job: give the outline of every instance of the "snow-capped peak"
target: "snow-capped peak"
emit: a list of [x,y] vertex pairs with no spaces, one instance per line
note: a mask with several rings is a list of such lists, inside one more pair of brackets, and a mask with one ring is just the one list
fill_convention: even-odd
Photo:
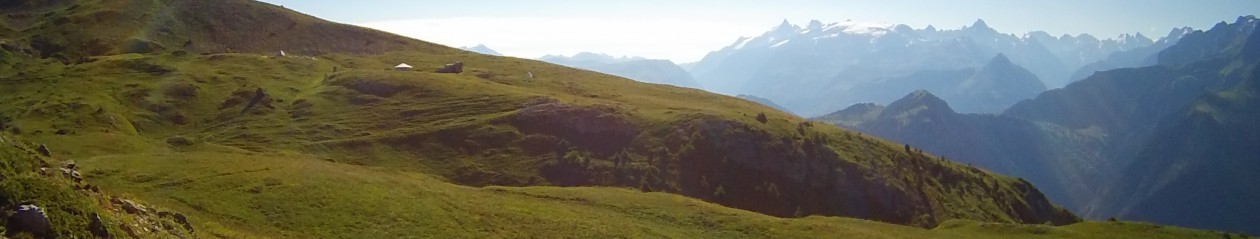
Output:
[[1179,28],[1174,28],[1165,36],[1160,38],[1156,43],[1163,44],[1174,43],[1180,40],[1184,36],[1195,30],[1189,27],[1181,27]]
[[811,20],[807,26],[806,28],[810,30],[821,30],[823,26],[823,24],[821,21],[817,20]]
[[896,25],[892,24],[879,22],[864,22],[848,20],[844,22],[830,24],[823,32],[831,32],[837,30],[841,31],[841,32],[853,35],[870,35],[877,36],[885,34],[890,31]]
[[979,18],[972,24],[971,28],[989,28],[989,27],[986,22],[982,19],[979,19]]
[[749,42],[750,38],[748,37],[740,36],[734,44],[732,44],[732,49],[736,50],[741,49],[746,46]]
[[797,30],[796,29],[798,28],[796,26],[791,24],[787,19],[784,19],[779,25],[772,29],[772,31]]

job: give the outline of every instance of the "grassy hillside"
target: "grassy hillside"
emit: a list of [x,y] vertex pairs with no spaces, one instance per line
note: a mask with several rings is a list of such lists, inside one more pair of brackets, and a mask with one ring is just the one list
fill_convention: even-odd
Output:
[[[88,173],[92,179],[107,182],[107,188],[141,192],[147,197],[197,213],[190,216],[204,219],[197,226],[217,237],[272,236],[306,238],[394,238],[420,235],[445,238],[526,237],[713,237],[736,238],[799,237],[837,235],[898,237],[928,234],[927,230],[861,220],[832,218],[781,219],[740,210],[735,210],[676,195],[614,188],[500,187],[474,188],[454,185],[428,175],[387,168],[355,166],[290,155],[199,154],[159,154],[123,158],[104,157],[86,161],[85,165],[100,169]],[[152,164],[151,160],[180,160],[180,164]]]
[[[75,158],[109,154],[129,154],[202,143],[259,152],[289,152],[315,155],[335,162],[394,167],[437,175],[463,185],[594,185],[634,187],[642,190],[671,192],[779,216],[846,215],[912,225],[931,226],[946,219],[959,218],[1009,222],[1064,222],[1057,210],[1027,183],[903,150],[897,145],[852,134],[830,126],[818,126],[750,102],[689,89],[636,83],[628,80],[536,62],[452,51],[438,55],[402,51],[375,56],[334,55],[318,58],[294,57],[276,58],[247,54],[188,55],[173,53],[100,57],[79,65],[64,65],[52,60],[17,62],[18,71],[4,83],[17,93],[7,96],[3,115],[14,117],[14,128],[33,139],[59,148],[64,156]],[[468,72],[459,75],[383,70],[398,61],[431,67],[459,59],[468,64]],[[514,73],[533,71],[536,77],[528,80]],[[766,124],[756,121],[757,113],[768,114]]]
[[210,2],[185,0],[59,1],[19,0],[0,8],[0,21],[17,31],[6,38],[23,39],[39,56],[56,58],[65,61],[79,61],[81,57],[133,53],[144,53],[181,50],[196,52],[243,52],[275,54],[282,50],[290,53],[305,54],[338,53],[382,53],[386,51],[436,49],[437,45],[365,28],[329,22],[273,5],[254,1],[236,0]]
[[[34,205],[41,208],[51,226],[51,235],[72,238],[92,238],[113,236],[121,238],[134,237],[156,237],[167,238],[193,236],[193,229],[185,226],[179,218],[187,218],[184,214],[138,201],[131,197],[100,190],[93,180],[76,180],[71,177],[74,168],[67,165],[73,162],[42,156],[37,146],[7,133],[0,133],[0,219],[7,226],[0,229],[0,235],[16,238],[24,238],[44,236],[8,226],[16,224],[12,216],[20,205]],[[143,212],[130,211],[139,207]]]
[[[0,132],[0,200],[4,209],[0,218],[7,218],[17,204],[34,204],[44,208],[58,237],[94,238],[92,217],[100,216],[100,228],[117,238],[170,238],[175,237],[242,238],[269,237],[292,238],[374,238],[419,237],[463,238],[507,237],[591,237],[676,238],[680,237],[781,238],[858,237],[869,238],[1087,238],[1091,237],[1108,238],[1219,238],[1219,233],[1133,223],[1086,222],[1061,227],[980,223],[973,221],[950,221],[933,230],[856,219],[814,216],[797,219],[785,219],[724,207],[677,195],[611,188],[505,187],[476,188],[454,185],[425,174],[405,172],[390,168],[347,165],[300,155],[254,153],[216,146],[197,146],[199,153],[168,151],[139,155],[100,156],[77,162],[87,179],[78,183],[58,173],[39,173],[40,166],[59,167],[56,159],[42,156],[23,138]],[[110,202],[118,196],[148,198],[147,214],[128,213],[123,205]],[[174,215],[187,218],[190,227],[184,227]],[[30,234],[17,234],[15,238],[27,238]],[[178,163],[154,163],[156,159]],[[108,192],[136,192],[121,195]]]
[[[825,238],[841,237],[895,238],[1221,238],[1221,233],[1135,223],[1107,222],[1087,222],[1064,226],[996,224],[971,221],[949,221],[932,230],[856,219],[814,216],[795,219],[785,219],[721,206],[677,195],[615,188],[559,187],[493,187],[477,188],[454,185],[432,176],[389,168],[348,165],[297,155],[233,152],[229,149],[208,149],[204,151],[228,150],[227,152],[185,153],[170,152],[142,155],[97,157],[83,162],[90,180],[102,182],[106,189],[135,192],[158,203],[189,212],[198,231],[213,237],[388,238],[421,236],[447,238],[524,237],[593,237],[668,238],[691,237],[748,238]],[[156,160],[181,162],[174,164],[153,164]]]
[[[41,11],[72,11],[90,15],[122,8],[125,15],[150,16],[174,13],[217,15],[180,17],[172,26],[187,25],[186,19],[206,19],[209,28],[251,39],[256,36],[234,30],[236,25],[270,29],[270,16],[310,21],[278,43],[313,47],[286,57],[271,56],[267,41],[235,41],[232,35],[196,37],[195,42],[211,42],[225,49],[256,49],[260,52],[223,53],[214,48],[160,48],[148,53],[96,54],[72,47],[58,52],[64,56],[93,56],[74,60],[44,54],[27,33],[0,36],[19,43],[0,67],[0,87],[11,94],[0,95],[0,114],[4,131],[53,147],[53,158],[81,161],[85,175],[108,192],[122,193],[188,214],[200,234],[210,237],[400,237],[425,233],[455,237],[520,236],[600,236],[671,237],[723,232],[732,237],[796,237],[795,233],[823,236],[838,233],[912,238],[955,235],[953,231],[990,233],[988,227],[1038,228],[1071,234],[1072,228],[972,223],[931,231],[892,224],[931,228],[956,219],[1006,223],[1067,224],[1080,220],[1050,202],[1029,182],[946,161],[919,151],[831,126],[816,124],[751,102],[691,89],[649,84],[530,60],[482,55],[389,35],[380,39],[360,28],[324,22],[265,4],[241,1],[207,4],[190,1],[88,1],[17,10],[33,26],[48,26],[47,31],[105,37],[121,31],[79,32],[42,24],[56,21],[57,14],[41,15]],[[364,40],[402,39],[404,47],[357,48],[342,44]],[[437,74],[431,70],[456,60],[466,63],[463,74]],[[335,31],[315,45],[293,36],[313,36]],[[417,66],[418,71],[394,71],[389,68],[401,62]],[[110,8],[116,4],[153,4],[149,7]],[[873,220],[842,219],[809,215],[846,216]]]

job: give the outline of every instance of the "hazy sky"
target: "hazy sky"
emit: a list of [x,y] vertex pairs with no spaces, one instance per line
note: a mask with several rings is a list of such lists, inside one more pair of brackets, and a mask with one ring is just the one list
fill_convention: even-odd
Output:
[[1154,39],[1163,36],[1173,27],[1187,26],[1204,30],[1221,21],[1233,22],[1240,15],[1260,15],[1260,0],[1055,0],[1051,1],[913,0],[844,1],[802,0],[753,1],[739,0],[698,0],[686,1],[664,0],[614,1],[543,0],[421,1],[387,0],[359,1],[263,0],[329,20],[370,27],[454,47],[484,44],[506,55],[534,58],[547,54],[572,54],[584,51],[672,60],[679,63],[698,61],[707,53],[733,43],[738,37],[758,35],[786,19],[797,25],[804,25],[813,18],[829,23],[848,20],[906,24],[918,29],[930,24],[942,29],[953,29],[970,24],[979,18],[1001,32],[1020,34],[1036,30],[1044,30],[1054,35],[1088,33],[1104,38],[1126,33],[1140,32]]

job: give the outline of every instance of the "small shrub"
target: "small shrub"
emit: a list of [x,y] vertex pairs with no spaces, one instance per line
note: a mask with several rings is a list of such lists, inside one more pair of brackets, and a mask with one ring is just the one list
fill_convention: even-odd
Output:
[[173,82],[169,82],[163,86],[163,93],[167,96],[182,99],[188,99],[195,98],[198,94],[198,87],[190,82],[182,81],[177,81]]
[[160,45],[151,41],[140,39],[131,39],[124,43],[125,46],[124,53],[142,53],[140,54],[150,53],[154,52],[162,48]]
[[83,49],[87,54],[96,56],[99,55],[104,55],[108,53],[113,50],[113,46],[109,43],[104,40],[98,38],[94,38],[84,43]]
[[350,104],[357,105],[365,105],[374,103],[379,102],[382,98],[370,95],[355,95],[350,97],[349,102]]
[[153,64],[146,61],[139,59],[134,60],[129,60],[122,63],[122,65],[124,68],[136,71],[141,72],[149,73],[155,75],[161,75],[169,73],[173,71],[173,70],[161,65]]
[[530,134],[515,142],[527,155],[540,155],[549,152],[555,151],[561,139],[550,135],[540,134]]
[[183,136],[176,135],[168,138],[166,140],[167,143],[173,146],[177,146],[181,147],[186,146],[190,146],[194,144],[193,140]]

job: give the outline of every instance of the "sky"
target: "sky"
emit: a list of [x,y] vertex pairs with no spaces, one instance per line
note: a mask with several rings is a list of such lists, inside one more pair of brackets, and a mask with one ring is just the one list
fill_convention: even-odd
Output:
[[485,45],[506,55],[527,58],[536,58],[549,54],[570,55],[580,52],[606,53],[615,56],[638,56],[684,63],[699,61],[704,55],[733,43],[741,36],[757,36],[785,20],[797,25],[804,25],[815,19],[827,23],[847,20],[905,24],[917,29],[932,25],[940,29],[956,29],[981,19],[1000,32],[1020,34],[1040,30],[1054,35],[1087,33],[1104,39],[1126,33],[1142,33],[1154,39],[1164,36],[1174,27],[1190,26],[1196,29],[1207,29],[1221,21],[1233,22],[1240,15],[1260,15],[1260,0],[1064,0],[1042,1],[1016,0],[997,1],[971,0],[890,0],[868,1],[834,0],[787,0],[765,1],[737,0],[641,0],[637,1],[555,0],[482,0],[478,1],[384,0],[337,1],[287,0],[262,0],[328,20],[368,27],[454,47]]

